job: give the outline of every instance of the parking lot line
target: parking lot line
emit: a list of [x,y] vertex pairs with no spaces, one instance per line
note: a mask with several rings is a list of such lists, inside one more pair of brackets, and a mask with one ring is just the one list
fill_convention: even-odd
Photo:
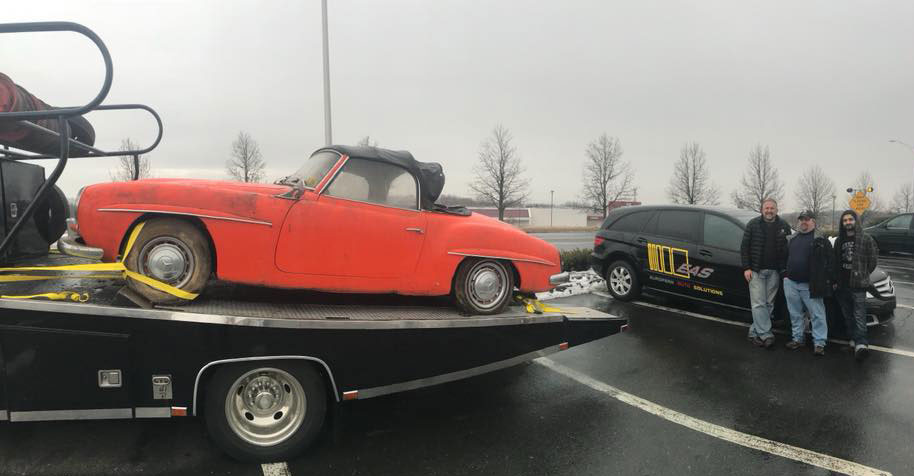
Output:
[[[632,301],[631,304],[633,304],[697,318],[746,328],[750,327],[750,323],[739,322],[692,312],[640,301]],[[893,354],[914,358],[914,351],[873,345],[869,345],[869,350]],[[836,339],[828,339],[828,342],[841,345],[848,345],[848,341]],[[611,295],[600,292],[593,292],[593,294],[612,299]],[[899,304],[898,307],[914,309],[914,307]],[[779,330],[772,331],[781,335],[786,334]]]
[[870,476],[874,475],[891,476],[891,473],[843,459],[738,431],[692,417],[625,392],[558,363],[546,357],[542,357],[534,360],[539,364],[595,390],[604,393],[617,400],[664,419],[671,422],[725,441],[822,468],[827,470],[852,476]]
[[278,463],[270,463],[262,464],[262,471],[265,476],[293,476],[286,462],[280,462]]
[[914,282],[910,282],[893,280],[892,282],[894,283],[901,284],[910,285],[914,285]]

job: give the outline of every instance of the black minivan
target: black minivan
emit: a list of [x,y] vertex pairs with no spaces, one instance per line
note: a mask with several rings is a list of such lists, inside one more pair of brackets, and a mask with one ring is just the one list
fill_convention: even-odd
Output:
[[[664,206],[633,206],[620,208],[610,212],[595,236],[594,249],[591,258],[592,268],[606,279],[608,291],[617,299],[625,301],[636,298],[644,287],[662,293],[746,310],[750,309],[748,285],[745,281],[741,264],[740,247],[746,224],[759,213],[745,210],[710,207],[668,205]],[[871,275],[871,285],[867,297],[868,323],[872,325],[886,320],[892,316],[896,305],[894,287],[889,276],[879,267]]]

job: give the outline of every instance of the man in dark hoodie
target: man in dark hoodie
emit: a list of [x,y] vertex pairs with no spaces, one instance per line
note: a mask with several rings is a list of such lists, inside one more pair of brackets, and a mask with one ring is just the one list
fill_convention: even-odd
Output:
[[834,247],[836,270],[835,276],[836,288],[835,297],[842,311],[846,329],[852,337],[850,344],[858,361],[862,360],[868,356],[868,349],[865,307],[866,291],[870,284],[869,277],[877,265],[878,249],[874,240],[862,231],[862,225],[858,216],[853,210],[847,210],[841,214],[840,231]]
[[792,340],[785,345],[789,349],[794,350],[803,346],[805,341],[804,328],[805,320],[804,309],[809,312],[814,346],[814,355],[823,356],[828,332],[824,298],[832,294],[833,264],[833,253],[831,244],[825,236],[817,236],[815,214],[811,211],[803,211],[798,217],[797,227],[798,233],[789,241],[788,250],[787,272],[784,281],[784,292],[792,326]]

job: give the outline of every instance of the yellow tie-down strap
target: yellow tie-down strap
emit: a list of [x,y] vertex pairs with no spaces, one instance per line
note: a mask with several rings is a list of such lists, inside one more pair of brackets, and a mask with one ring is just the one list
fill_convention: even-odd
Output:
[[560,308],[549,306],[534,298],[520,296],[516,296],[516,298],[528,313],[540,314],[550,312],[561,312]]
[[[185,291],[165,283],[127,269],[124,262],[143,227],[143,222],[134,228],[128,240],[122,260],[114,263],[99,263],[78,265],[24,267],[0,268],[0,283],[7,282],[33,281],[72,278],[125,279],[131,278],[158,290],[186,300],[194,300],[198,294]],[[11,296],[3,295],[2,298],[23,299],[44,298],[54,300],[71,300],[83,303],[89,299],[88,293],[65,292],[61,292],[19,296]]]

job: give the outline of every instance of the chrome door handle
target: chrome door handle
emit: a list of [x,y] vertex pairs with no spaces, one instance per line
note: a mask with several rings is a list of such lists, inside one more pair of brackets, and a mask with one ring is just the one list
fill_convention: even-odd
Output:
[[420,234],[424,233],[422,232],[424,231],[420,228],[409,227],[404,230],[408,231],[413,232]]

